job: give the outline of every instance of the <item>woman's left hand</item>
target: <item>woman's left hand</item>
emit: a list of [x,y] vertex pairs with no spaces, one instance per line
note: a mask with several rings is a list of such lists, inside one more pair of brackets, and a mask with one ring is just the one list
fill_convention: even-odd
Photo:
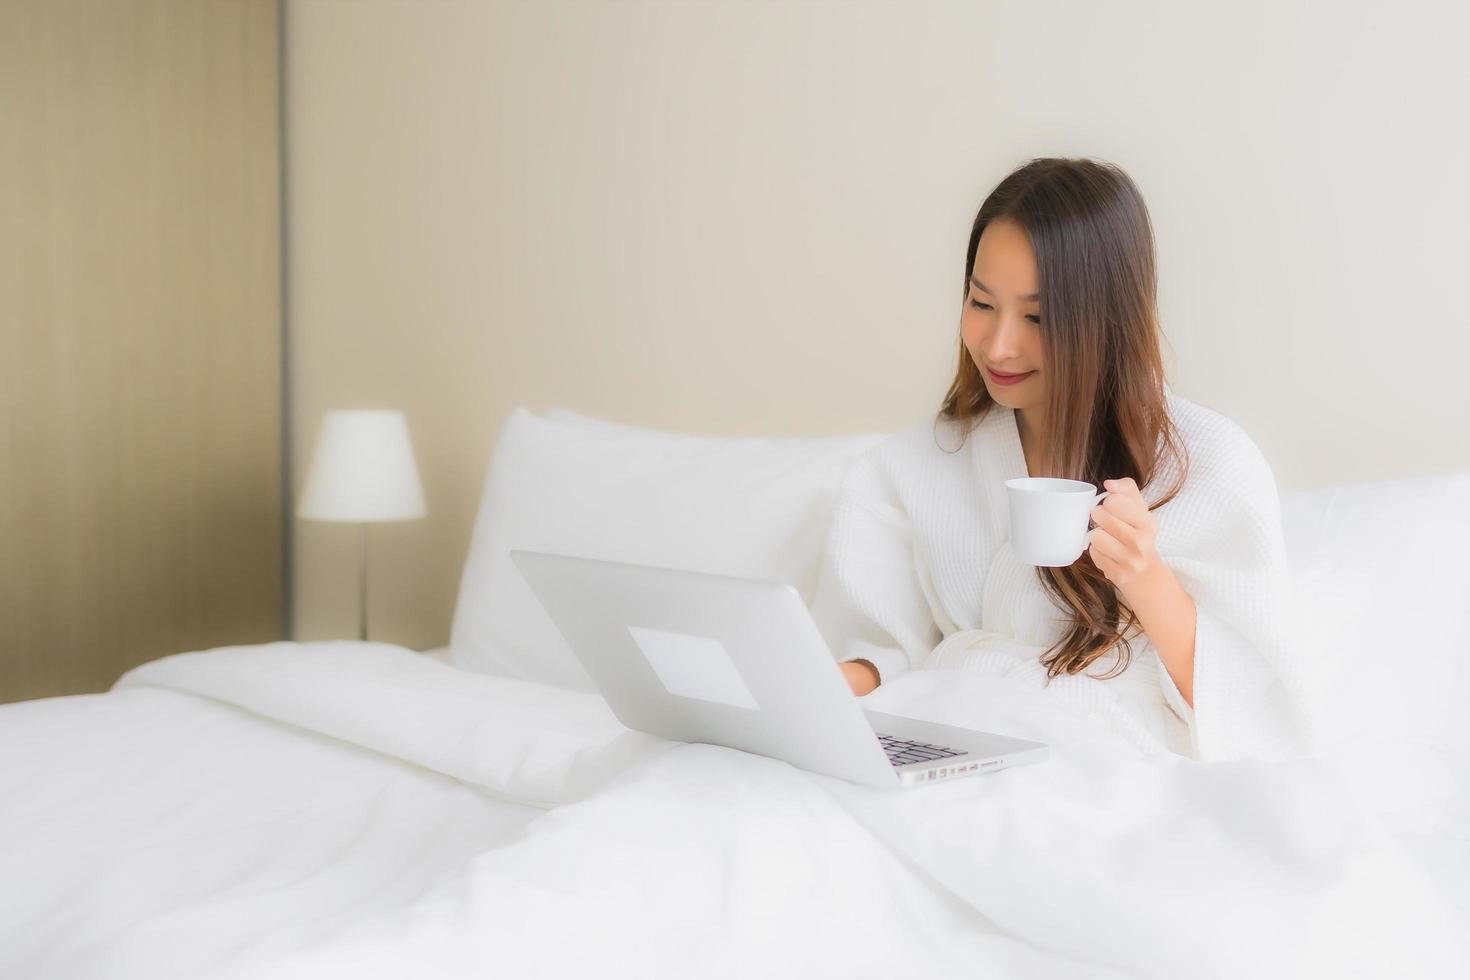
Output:
[[1110,494],[1090,512],[1095,526],[1088,534],[1088,551],[1096,565],[1125,596],[1170,573],[1156,550],[1158,520],[1149,510],[1134,479],[1104,480],[1104,487]]

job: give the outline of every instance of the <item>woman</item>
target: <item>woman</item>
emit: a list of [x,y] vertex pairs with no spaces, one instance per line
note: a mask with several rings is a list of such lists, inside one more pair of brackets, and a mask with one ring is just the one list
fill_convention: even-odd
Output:
[[[1169,751],[1199,759],[1288,756],[1306,750],[1306,714],[1284,631],[1286,568],[1275,479],[1261,454],[1241,427],[1167,388],[1159,349],[1154,242],[1147,210],[1135,184],[1118,167],[1083,159],[1033,159],[1005,178],[985,200],[974,221],[966,258],[958,371],[937,417],[887,438],[852,466],[835,505],[813,612],[830,637],[842,638],[841,668],[855,694],[864,695],[913,667],[952,667],[1000,674],[1043,686],[1112,724],[1147,751]],[[1082,479],[1112,491],[1093,512],[1087,550],[1070,567],[1023,566],[1009,551],[1005,480],[1026,475]]]

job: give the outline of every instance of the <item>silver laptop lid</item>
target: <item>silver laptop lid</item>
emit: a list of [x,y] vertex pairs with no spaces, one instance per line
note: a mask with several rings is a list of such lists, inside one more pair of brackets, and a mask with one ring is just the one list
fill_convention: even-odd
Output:
[[798,591],[790,584],[514,549],[510,556],[620,721],[627,726],[675,740],[719,744],[778,758],[807,769],[870,785],[891,785],[896,781],[891,766]]

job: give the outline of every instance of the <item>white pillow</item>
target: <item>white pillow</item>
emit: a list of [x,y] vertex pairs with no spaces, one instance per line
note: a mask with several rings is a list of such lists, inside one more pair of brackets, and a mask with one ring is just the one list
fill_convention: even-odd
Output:
[[450,660],[458,667],[591,691],[593,684],[509,558],[509,550],[522,548],[788,582],[810,602],[833,497],[849,463],[885,436],[877,434],[803,438],[718,437],[667,433],[558,411],[559,418],[543,418],[517,406],[503,426],[490,463],[461,584],[451,635]]
[[1395,480],[1282,495],[1283,526],[1295,583],[1310,696],[1315,715],[1320,756],[1344,773],[1368,803],[1400,831],[1470,837],[1470,716],[1464,699],[1470,691],[1470,473],[1451,476]]

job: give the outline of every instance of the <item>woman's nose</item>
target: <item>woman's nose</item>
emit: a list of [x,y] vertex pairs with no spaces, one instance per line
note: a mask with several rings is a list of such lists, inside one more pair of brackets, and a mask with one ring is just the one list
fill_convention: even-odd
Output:
[[999,363],[1015,357],[1019,354],[1019,344],[1020,332],[1017,325],[1008,318],[1000,318],[995,323],[993,328],[985,339],[984,347],[987,358],[993,363]]

